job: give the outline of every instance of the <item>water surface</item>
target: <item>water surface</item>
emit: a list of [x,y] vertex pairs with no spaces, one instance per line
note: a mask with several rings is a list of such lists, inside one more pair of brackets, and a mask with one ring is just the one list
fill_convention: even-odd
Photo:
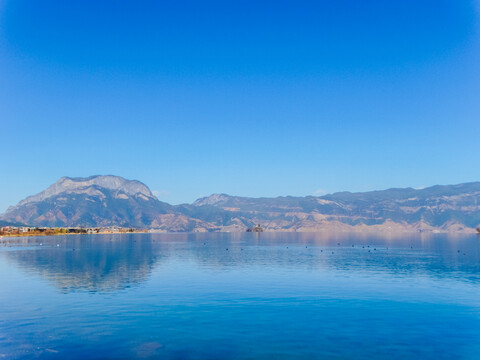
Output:
[[479,359],[480,354],[480,240],[477,236],[416,235],[302,234],[151,234],[91,235],[4,239],[0,245],[0,358],[25,359],[130,359],[389,359]]

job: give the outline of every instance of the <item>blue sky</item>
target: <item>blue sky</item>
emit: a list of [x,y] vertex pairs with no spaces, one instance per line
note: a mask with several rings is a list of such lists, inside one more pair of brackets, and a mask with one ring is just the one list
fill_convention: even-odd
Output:
[[395,1],[201,1],[130,1],[116,0],[48,1],[0,0],[0,151],[3,169],[0,173],[0,212],[27,196],[39,192],[62,176],[87,176],[97,174],[113,174],[143,181],[159,194],[159,199],[173,203],[190,202],[199,197],[219,192],[248,196],[308,195],[346,190],[363,191],[393,187],[418,187],[480,180],[479,152],[480,134],[480,43],[479,28],[480,2],[476,1],[409,0]]

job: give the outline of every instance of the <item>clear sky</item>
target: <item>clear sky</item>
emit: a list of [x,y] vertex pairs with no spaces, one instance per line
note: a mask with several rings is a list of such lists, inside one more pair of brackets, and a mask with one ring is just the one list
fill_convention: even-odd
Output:
[[39,192],[63,176],[87,176],[97,174],[112,174],[143,181],[165,201],[173,203],[190,202],[199,197],[219,192],[247,196],[307,195],[346,190],[362,191],[395,187],[418,187],[480,180],[480,1],[437,0],[223,1],[161,1],[89,0],[49,1],[0,0],[0,212],[27,196]]

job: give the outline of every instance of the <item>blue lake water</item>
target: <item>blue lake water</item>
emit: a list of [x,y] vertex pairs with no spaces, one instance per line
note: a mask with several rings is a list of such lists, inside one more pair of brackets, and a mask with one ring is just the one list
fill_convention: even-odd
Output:
[[147,234],[63,236],[28,238],[9,238],[0,240],[0,359],[290,359],[480,359],[480,238],[476,236],[357,234],[234,234],[211,233],[207,234]]

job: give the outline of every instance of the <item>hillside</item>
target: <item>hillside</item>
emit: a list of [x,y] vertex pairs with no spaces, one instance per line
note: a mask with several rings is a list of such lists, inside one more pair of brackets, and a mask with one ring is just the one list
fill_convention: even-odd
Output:
[[357,193],[341,192],[319,197],[310,196],[302,197],[253,198],[216,194],[196,200],[193,204],[172,205],[159,201],[145,184],[135,180],[129,180],[116,176],[93,176],[86,178],[72,178],[64,177],[41,193],[27,198],[0,216],[0,221],[38,226],[119,226],[157,229],[167,231],[243,231],[255,224],[260,224],[268,231],[312,231],[335,230],[361,230],[366,229],[407,231],[473,231],[480,223],[480,182],[441,186],[418,189],[407,188]]
[[[199,221],[190,219],[175,211],[174,207],[157,199],[146,185],[137,181],[109,175],[110,176],[94,176],[86,178],[74,178],[64,177],[40,193],[20,201],[18,205],[9,208],[0,218],[1,220],[27,224],[31,226],[54,226],[58,227],[69,226],[95,227],[110,226],[117,226],[141,228],[148,228],[153,227],[166,230],[177,231],[194,231]],[[202,228],[209,226],[202,224]]]
[[[345,230],[369,226],[377,228],[384,227],[400,230],[439,230],[448,231],[471,230],[480,224],[480,182],[463,184],[444,186],[435,186],[418,190],[410,188],[357,193],[343,192],[322,196],[262,198],[253,198],[230,196],[223,194],[216,194],[195,201],[192,206],[198,209],[189,213],[207,221],[212,221],[213,208],[223,210],[229,214],[218,213],[215,223],[218,225],[222,224],[222,219],[228,219],[228,224],[223,220],[223,226],[238,221],[248,226],[254,223],[260,223],[269,230],[296,231],[314,231],[326,229],[340,229]],[[207,212],[210,216],[201,216]]]

